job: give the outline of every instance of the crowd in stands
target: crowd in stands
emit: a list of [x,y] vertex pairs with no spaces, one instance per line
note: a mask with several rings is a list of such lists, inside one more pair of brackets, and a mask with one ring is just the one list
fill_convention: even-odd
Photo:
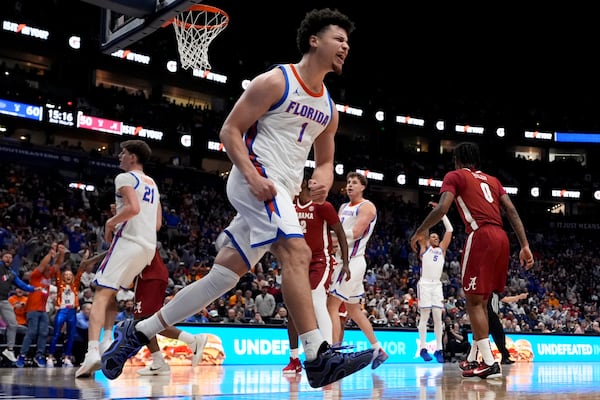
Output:
[[[179,134],[186,133],[208,140],[218,140],[218,130],[223,122],[224,112],[213,107],[192,102],[183,104],[162,94],[102,84],[70,87],[50,71],[40,70],[34,67],[26,68],[4,63],[0,64],[0,97],[33,104],[74,102],[73,107],[89,115],[122,121],[135,126],[142,126],[167,132],[163,146],[179,146]],[[345,119],[342,115],[340,125],[346,133],[338,138],[336,152],[339,159],[358,168],[367,168],[381,172],[386,176],[395,176],[400,172],[413,176],[419,176],[426,170],[428,178],[441,179],[452,165],[451,154],[447,152],[441,155],[434,151],[422,152],[416,150],[412,144],[402,142],[402,135],[391,134],[395,138],[387,141],[368,140],[358,132],[373,129],[369,126],[359,125],[355,119]],[[587,156],[569,157],[558,157],[550,162],[538,158],[530,159],[492,150],[492,157],[484,158],[482,169],[501,178],[506,185],[517,185],[524,188],[535,186],[546,187],[550,175],[553,188],[567,187],[574,190],[598,187],[594,153],[598,150],[593,146],[587,148]],[[97,152],[97,149],[85,149],[80,142],[71,144],[55,143],[59,147]],[[357,148],[365,150],[356,153]]]
[[[0,248],[19,256],[19,264],[11,266],[26,283],[31,273],[51,251],[51,244],[62,243],[67,250],[61,270],[68,268],[76,271],[86,249],[93,254],[103,251],[108,247],[103,238],[103,227],[111,205],[98,199],[108,198],[113,189],[110,179],[92,195],[78,189],[69,188],[51,171],[4,162],[0,168]],[[600,259],[595,236],[580,231],[529,231],[531,246],[535,253],[536,266],[528,272],[518,265],[517,248],[513,251],[505,295],[528,292],[528,299],[505,305],[501,310],[501,319],[506,332],[520,332],[600,334],[598,309],[600,288]],[[370,197],[379,206],[378,222],[367,249],[368,270],[365,279],[366,295],[362,306],[375,327],[416,330],[419,317],[416,290],[420,267],[416,254],[410,249],[408,238],[422,217],[422,209],[394,194],[371,193]],[[216,252],[214,246],[215,239],[235,213],[225,197],[223,181],[198,172],[196,181],[177,181],[171,177],[158,178],[159,185],[163,188],[164,226],[159,232],[160,252],[167,266],[170,276],[166,302],[182,288],[205,275],[210,269]],[[249,272],[241,278],[236,288],[183,323],[257,324],[286,324],[287,313],[281,292],[281,271],[276,259],[268,254]],[[443,280],[446,303],[444,314],[452,322],[468,325],[460,283],[460,254],[465,237],[461,224],[455,221],[454,238],[448,250]],[[93,267],[88,267],[82,275],[79,290],[80,307],[93,301]],[[122,290],[117,297],[120,309],[119,318],[130,318],[133,305],[131,290]],[[51,325],[56,312],[51,294],[47,308]],[[331,193],[330,200],[336,207],[345,199],[342,195]],[[14,294],[22,297],[28,294],[15,289]]]

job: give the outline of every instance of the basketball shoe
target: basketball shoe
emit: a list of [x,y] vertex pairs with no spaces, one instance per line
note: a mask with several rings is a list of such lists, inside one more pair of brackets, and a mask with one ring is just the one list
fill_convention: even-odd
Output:
[[127,360],[138,352],[144,345],[148,344],[149,340],[144,334],[135,329],[135,321],[131,319],[127,319],[118,323],[114,329],[114,340],[108,349],[102,354],[101,361],[101,367],[105,376],[110,379],[116,379],[122,372],[123,367]]
[[202,357],[208,338],[208,334],[198,334],[194,336],[194,343],[190,346],[193,353],[192,360],[192,367],[196,367],[202,359]]
[[463,370],[462,377],[478,377],[482,379],[486,379],[501,378],[502,374],[500,366],[497,361],[491,365],[487,365],[483,361],[478,364],[476,368],[469,370]]
[[88,350],[85,356],[84,360],[81,364],[75,375],[76,378],[87,378],[92,376],[96,370],[100,369],[101,363],[100,355],[98,351]]
[[434,352],[434,356],[438,363],[443,363],[445,362],[444,357],[443,351],[441,350],[437,350]]
[[290,361],[288,365],[284,367],[282,371],[284,375],[298,374],[302,372],[302,365],[299,359],[290,357]]
[[464,371],[467,370],[472,370],[476,368],[479,364],[477,361],[467,361],[466,359],[459,362],[459,368]]
[[156,376],[169,375],[171,372],[169,364],[165,363],[158,365],[154,364],[154,363],[144,368],[140,369],[136,371],[138,375],[145,376]]
[[379,348],[379,349],[373,352],[373,356],[371,366],[372,369],[376,369],[378,367],[389,358],[389,357],[385,351],[381,348]]
[[305,361],[304,366],[310,387],[317,388],[322,387],[337,381],[362,369],[371,363],[373,356],[373,349],[356,352],[341,352],[331,347],[324,341],[321,345],[316,359],[311,361]]
[[424,361],[428,362],[432,360],[432,358],[431,356],[425,348],[422,348],[420,352],[420,356],[422,357]]

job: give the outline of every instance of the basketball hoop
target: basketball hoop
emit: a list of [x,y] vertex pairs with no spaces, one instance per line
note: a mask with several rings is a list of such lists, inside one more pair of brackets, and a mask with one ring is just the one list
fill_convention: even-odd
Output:
[[180,56],[181,67],[184,69],[194,68],[206,70],[210,70],[211,68],[208,58],[208,48],[213,39],[223,30],[227,27],[229,20],[228,14],[222,10],[215,7],[201,4],[197,4],[192,6],[187,10],[180,13],[173,19],[172,23],[174,27]]

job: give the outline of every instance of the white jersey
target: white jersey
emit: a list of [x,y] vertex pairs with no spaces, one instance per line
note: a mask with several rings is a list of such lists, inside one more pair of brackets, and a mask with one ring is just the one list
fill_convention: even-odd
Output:
[[436,247],[428,246],[424,253],[421,255],[422,260],[421,279],[429,281],[440,281],[445,261],[444,250],[440,247]]
[[248,149],[250,158],[261,174],[285,187],[292,197],[300,192],[305,164],[314,141],[320,133],[324,131],[331,121],[333,112],[333,103],[324,84],[319,94],[312,92],[303,83],[293,65],[287,64],[276,66],[282,71],[286,81],[286,90],[279,102],[271,107],[243,136]]
[[155,184],[154,180],[140,171],[131,171],[118,174],[115,179],[116,199],[117,214],[123,206],[123,201],[118,192],[120,188],[127,186],[133,187],[139,200],[140,206],[140,213],[129,220],[117,225],[115,231],[115,236],[123,237],[136,243],[144,247],[154,250],[156,249],[157,233],[156,228],[158,207],[160,196],[157,185]]
[[[371,221],[364,232],[353,239],[348,239],[349,257],[351,259],[355,257],[362,257],[365,253],[367,243],[374,229],[377,219],[377,215],[376,215]],[[362,202],[352,205],[349,203],[342,204],[339,211],[339,215],[343,228],[345,231],[353,229],[362,205],[371,201],[367,200],[363,200]]]

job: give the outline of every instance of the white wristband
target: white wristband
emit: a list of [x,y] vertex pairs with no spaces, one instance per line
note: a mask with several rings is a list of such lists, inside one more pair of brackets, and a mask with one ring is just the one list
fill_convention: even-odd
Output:
[[453,227],[451,223],[446,215],[444,215],[442,219],[444,226],[446,232],[453,232]]

